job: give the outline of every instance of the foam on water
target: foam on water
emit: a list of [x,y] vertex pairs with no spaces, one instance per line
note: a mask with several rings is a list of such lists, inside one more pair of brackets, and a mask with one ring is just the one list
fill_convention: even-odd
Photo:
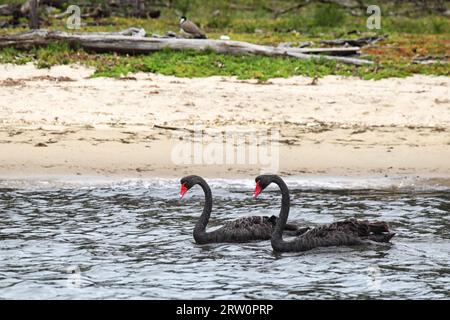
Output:
[[[450,190],[450,179],[422,178],[411,176],[369,177],[345,177],[323,176],[290,176],[283,178],[290,189],[307,190],[364,190],[369,189],[376,190],[399,191],[443,191]],[[140,178],[119,178],[115,177],[111,178],[87,177],[58,177],[50,179],[37,178],[31,179],[0,179],[0,188],[42,189],[40,190],[60,188],[82,188],[86,189],[95,188],[110,187],[126,189],[128,188],[132,189],[138,187],[149,189],[165,188],[172,185],[178,185],[180,178],[163,178],[155,177],[142,179]],[[242,189],[254,187],[254,178],[242,179],[230,179],[206,178],[207,181],[211,188],[233,188]],[[275,190],[275,185],[268,188]]]

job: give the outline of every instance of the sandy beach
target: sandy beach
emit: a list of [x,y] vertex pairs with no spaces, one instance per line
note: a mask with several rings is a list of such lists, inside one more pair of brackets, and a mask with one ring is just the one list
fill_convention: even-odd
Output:
[[37,69],[30,64],[24,66],[0,65],[0,177],[18,177],[62,175],[126,176],[131,177],[176,177],[186,174],[195,173],[213,177],[249,177],[267,169],[258,163],[177,163],[173,161],[173,150],[180,141],[193,142],[197,138],[192,130],[200,128],[204,138],[241,130],[252,132],[276,132],[276,149],[279,161],[277,172],[283,175],[308,175],[369,176],[404,175],[450,177],[450,77],[415,76],[403,79],[396,78],[374,81],[328,76],[311,85],[311,78],[272,79],[267,84],[220,77],[188,79],[151,74],[134,74],[122,79],[91,78],[92,70],[78,66],[60,66],[50,69]]

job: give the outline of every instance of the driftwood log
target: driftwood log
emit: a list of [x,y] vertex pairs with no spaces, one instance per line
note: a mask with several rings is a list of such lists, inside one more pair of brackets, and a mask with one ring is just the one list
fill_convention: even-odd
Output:
[[[293,57],[304,60],[307,59],[321,59],[332,60],[347,64],[362,65],[372,64],[372,61],[347,57],[341,57],[313,54],[309,54],[312,48],[281,48],[270,46],[259,45],[237,41],[205,40],[199,39],[157,38],[153,38],[118,35],[110,35],[90,33],[69,33],[56,31],[39,30],[11,35],[0,36],[0,48],[13,47],[21,49],[28,49],[32,47],[61,41],[78,46],[86,50],[98,52],[141,53],[149,53],[165,49],[180,50],[200,50],[198,51],[211,50],[221,54],[244,55],[281,56],[289,57]],[[315,48],[313,53],[320,53]],[[324,48],[329,52],[330,49]]]
[[413,57],[412,62],[415,64],[433,64],[446,63],[450,63],[450,55],[444,55],[440,56],[432,55],[429,55],[425,56],[417,56]]
[[360,46],[358,47],[364,46],[369,44],[373,44],[380,41],[386,40],[388,36],[386,35],[384,36],[377,36],[367,37],[356,39],[345,39],[325,40],[321,40],[320,42],[321,44],[332,45],[341,45]]
[[307,54],[322,54],[336,56],[348,56],[357,55],[361,48],[357,46],[351,47],[344,47],[322,48],[305,48],[308,46],[312,45],[312,42],[304,42],[295,47],[287,43],[283,43],[277,46],[277,48],[286,49],[301,49],[296,51]]

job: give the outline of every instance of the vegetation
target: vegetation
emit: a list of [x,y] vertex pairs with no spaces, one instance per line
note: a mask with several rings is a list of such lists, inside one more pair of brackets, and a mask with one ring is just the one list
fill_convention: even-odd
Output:
[[[206,30],[210,38],[218,38],[222,35],[228,35],[232,39],[261,44],[277,45],[282,42],[295,42],[312,41],[318,44],[320,40],[343,37],[348,38],[356,38],[369,35],[389,35],[386,40],[364,48],[362,54],[377,63],[369,67],[349,66],[323,60],[313,61],[302,61],[292,58],[274,58],[251,56],[232,56],[222,55],[211,52],[185,52],[163,51],[148,55],[138,55],[132,56],[112,54],[95,54],[63,44],[53,45],[22,52],[10,48],[0,50],[0,63],[19,63],[34,62],[40,67],[47,67],[58,64],[79,63],[96,68],[95,76],[108,76],[117,77],[138,71],[154,72],[183,77],[200,77],[216,75],[236,76],[242,79],[255,78],[263,81],[275,77],[286,77],[295,75],[322,76],[330,74],[359,76],[365,79],[379,79],[387,77],[402,77],[414,74],[450,75],[450,63],[446,62],[431,64],[415,64],[411,62],[415,55],[448,56],[450,51],[449,31],[450,27],[450,19],[434,11],[416,10],[408,3],[398,6],[392,1],[380,1],[382,11],[381,30],[367,30],[366,25],[367,15],[363,9],[357,16],[353,10],[333,4],[317,2],[282,14],[278,12],[292,7],[300,1],[265,1],[237,0],[230,2],[207,0],[180,0],[167,2],[172,3],[172,7],[158,7],[161,11],[161,17],[157,19],[142,19],[115,15],[110,17],[93,19],[89,18],[83,19],[82,31],[116,31],[131,27],[143,27],[149,34],[156,33],[163,34],[168,31],[178,31],[178,16],[184,13]],[[49,18],[50,24],[45,28],[67,31],[64,19]],[[24,31],[26,27],[0,28],[0,34]],[[0,4],[12,2],[0,0]]]

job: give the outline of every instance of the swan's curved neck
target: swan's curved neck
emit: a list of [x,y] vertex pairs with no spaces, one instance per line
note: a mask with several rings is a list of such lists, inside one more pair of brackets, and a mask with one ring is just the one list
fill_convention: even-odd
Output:
[[279,177],[274,175],[272,182],[278,185],[281,191],[282,195],[282,203],[280,211],[279,218],[275,227],[272,237],[272,239],[278,240],[282,240],[282,233],[284,229],[287,222],[290,208],[290,197],[288,188],[284,181]]
[[197,184],[201,186],[204,192],[205,197],[205,201],[203,211],[200,217],[195,226],[194,231],[194,238],[198,238],[197,237],[205,234],[206,227],[209,221],[211,212],[212,210],[212,195],[211,190],[209,186],[204,179],[203,179],[199,177],[198,178],[195,184]]

